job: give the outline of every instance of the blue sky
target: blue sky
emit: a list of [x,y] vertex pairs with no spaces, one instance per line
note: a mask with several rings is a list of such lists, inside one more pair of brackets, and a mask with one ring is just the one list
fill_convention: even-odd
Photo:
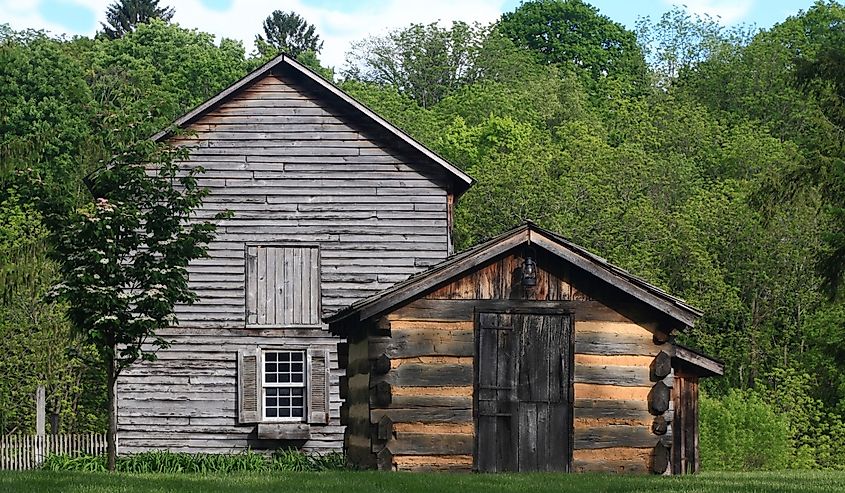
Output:
[[[325,43],[321,59],[329,65],[341,67],[350,43],[371,35],[378,35],[413,22],[449,22],[455,20],[491,22],[504,12],[511,11],[519,5],[519,0],[210,0],[160,0],[160,4],[173,6],[176,10],[175,21],[184,26],[243,41],[248,51],[252,49],[253,38],[261,29],[261,21],[274,9],[295,10],[316,26]],[[640,16],[658,17],[674,4],[686,5],[691,12],[717,17],[725,25],[744,23],[766,28],[813,5],[811,0],[587,0],[605,15],[632,28]],[[103,19],[106,8],[112,0],[0,0],[0,23],[8,23],[15,29],[34,28],[47,30],[57,34],[93,35]]]

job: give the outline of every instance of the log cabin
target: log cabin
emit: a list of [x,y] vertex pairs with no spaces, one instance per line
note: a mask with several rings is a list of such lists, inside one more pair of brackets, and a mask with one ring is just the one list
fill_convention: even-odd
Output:
[[674,335],[689,329],[702,314],[689,305],[553,233],[528,223],[453,257],[382,292],[358,302],[328,318],[331,332],[347,339],[339,354],[347,375],[341,380],[347,456],[355,465],[390,470],[559,471],[648,472],[660,474],[694,472],[699,468],[697,403],[699,378],[723,374],[722,363],[674,342]]
[[178,325],[159,333],[172,342],[155,360],[127,368],[117,381],[119,453],[161,450],[214,453],[291,448],[318,453],[344,450],[357,466],[405,470],[436,469],[489,471],[532,470],[694,472],[697,468],[697,379],[722,373],[721,363],[673,342],[673,335],[693,325],[700,312],[547,231],[529,223],[459,255],[452,252],[452,211],[457,200],[472,184],[472,178],[292,58],[282,54],[179,119],[152,139],[191,149],[184,167],[203,166],[199,183],[211,191],[196,217],[207,218],[224,209],[234,216],[221,222],[208,256],[189,265],[189,282],[200,298],[194,305],[177,306]]

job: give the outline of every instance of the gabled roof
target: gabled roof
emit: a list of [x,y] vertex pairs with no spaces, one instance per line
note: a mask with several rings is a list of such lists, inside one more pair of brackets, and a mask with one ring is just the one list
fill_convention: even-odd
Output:
[[323,90],[338,103],[349,107],[353,112],[383,128],[387,133],[393,135],[402,143],[444,169],[453,180],[455,188],[455,193],[459,195],[467,190],[475,182],[472,178],[440,156],[410,136],[316,73],[285,54],[281,54],[234,83],[226,89],[176,120],[167,128],[152,136],[152,141],[159,141],[172,135],[175,128],[184,128],[196,121],[207,113],[224,103],[254,82],[260,79],[275,69],[282,68],[292,70],[311,83]]
[[631,274],[558,235],[528,222],[448,259],[377,294],[358,301],[324,320],[329,323],[334,323],[356,314],[362,320],[381,314],[425,292],[441,285],[517,246],[527,244],[539,247],[584,270],[647,304],[688,327],[692,327],[703,313],[680,299],[671,295],[640,278]]

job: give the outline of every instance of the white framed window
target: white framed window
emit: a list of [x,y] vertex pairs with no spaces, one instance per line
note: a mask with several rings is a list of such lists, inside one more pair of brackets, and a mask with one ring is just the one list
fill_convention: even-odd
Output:
[[307,405],[306,401],[307,391],[306,381],[307,373],[307,365],[306,350],[264,350],[262,354],[262,418],[267,421],[305,421]]
[[330,422],[330,359],[331,347],[327,345],[311,345],[307,346],[256,346],[238,349],[238,422],[242,424],[259,423],[305,423],[324,426]]

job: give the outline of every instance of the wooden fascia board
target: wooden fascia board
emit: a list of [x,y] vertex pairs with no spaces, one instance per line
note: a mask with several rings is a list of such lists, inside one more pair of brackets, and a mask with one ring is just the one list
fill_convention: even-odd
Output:
[[531,230],[530,235],[531,243],[538,245],[555,254],[576,266],[631,295],[689,327],[693,327],[698,317],[678,306],[657,296],[645,289],[620,276],[616,275],[590,259],[579,254],[538,232]]
[[527,229],[516,233],[453,264],[447,267],[422,277],[418,280],[381,297],[370,304],[366,304],[358,309],[360,320],[365,320],[384,312],[404,301],[412,298],[473,268],[498,255],[502,254],[523,243],[527,242]]
[[465,184],[464,190],[459,191],[459,195],[474,183],[474,179],[411,137],[403,131],[378,115],[374,112],[308,68],[291,58],[286,58],[286,63],[323,88],[336,96],[357,110],[424,155],[444,168]]
[[704,370],[714,375],[721,376],[724,374],[724,364],[714,359],[690,350],[681,346],[675,345],[673,349],[673,357],[684,362]]

